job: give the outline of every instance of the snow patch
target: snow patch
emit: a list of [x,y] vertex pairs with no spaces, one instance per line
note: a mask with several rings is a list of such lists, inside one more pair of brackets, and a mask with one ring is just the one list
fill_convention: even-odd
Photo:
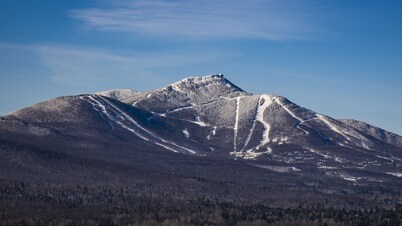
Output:
[[341,178],[347,181],[355,182],[356,184],[357,180],[362,179],[359,177],[357,177],[345,175],[340,175]]
[[187,129],[183,129],[185,130],[182,130],[182,132],[186,138],[189,138],[190,136],[189,131],[188,133]]
[[237,149],[237,137],[238,133],[239,119],[240,103],[240,101],[241,97],[237,97],[236,100],[236,113],[234,126],[233,131],[234,129],[234,138],[233,143],[234,151],[238,150]]
[[376,157],[387,160],[391,162],[394,162],[394,159],[388,157],[377,155],[376,156]]
[[201,126],[204,127],[210,126],[208,123],[201,121],[200,116],[197,116],[196,119],[196,121],[192,121],[192,122]]
[[272,139],[272,142],[277,143],[279,145],[281,145],[288,142],[289,138],[287,137],[279,137],[281,138],[276,138]]
[[304,148],[313,153],[321,156],[325,158],[323,159],[332,159],[332,157],[330,155],[324,154],[312,148],[304,147]]
[[269,148],[267,148],[267,151],[263,152],[255,152],[251,150],[245,151],[246,152],[242,151],[230,152],[230,155],[235,157],[236,158],[242,158],[246,160],[254,160],[258,157],[265,154],[269,154],[273,151]]
[[278,166],[264,165],[257,164],[253,164],[253,166],[264,169],[266,169],[277,172],[282,173],[293,172],[297,172],[302,171],[298,168],[294,167]]
[[317,155],[319,155],[323,157],[325,158],[323,159],[331,159],[335,161],[336,162],[340,163],[344,162],[342,158],[336,156],[332,156],[327,154],[325,154],[319,151],[312,148],[306,147],[302,147],[305,149]]
[[321,169],[330,169],[334,170],[335,169],[340,169],[338,167],[330,166],[321,165],[316,168]]
[[210,140],[211,138],[211,136],[215,136],[216,134],[217,127],[215,125],[213,128],[206,138],[208,139],[206,140]]
[[387,174],[398,177],[402,177],[402,173],[398,172],[386,172],[386,174]]

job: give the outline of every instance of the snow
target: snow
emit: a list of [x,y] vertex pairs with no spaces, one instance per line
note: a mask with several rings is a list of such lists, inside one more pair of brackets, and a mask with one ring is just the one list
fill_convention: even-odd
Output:
[[[359,143],[353,143],[355,144],[371,151],[370,146],[372,145],[370,141],[365,137],[354,130],[349,128],[344,128],[341,126],[334,124],[336,123],[331,122],[329,118],[325,116],[320,114],[316,114],[317,118],[321,121],[325,123],[330,129],[339,134],[346,139],[345,143],[347,144],[349,140],[349,142],[354,142],[349,138],[351,137],[355,138]],[[341,143],[338,144],[343,146]]]
[[215,136],[217,128],[215,125],[213,128],[206,138],[208,139],[206,140],[210,140],[211,138],[211,136]]
[[233,131],[234,129],[234,138],[233,143],[234,151],[238,150],[237,149],[237,137],[238,133],[239,119],[240,102],[241,97],[237,97],[236,100],[236,113],[234,126]]
[[347,181],[355,182],[356,183],[358,179],[362,179],[358,177],[349,176],[345,175],[340,175],[341,178]]
[[294,114],[288,107],[283,104],[279,98],[276,98],[273,100],[277,103],[286,111],[294,118],[299,121],[299,122],[296,127],[301,130],[307,135],[310,133],[299,126],[305,122],[307,121],[305,120],[304,120]]
[[[185,119],[176,118],[174,117],[170,117],[172,118],[187,122],[188,122],[198,125],[202,127],[211,127],[211,125],[207,123],[200,120],[198,116],[196,119],[196,121],[189,120]],[[164,114],[159,115],[162,116],[166,117],[164,115]]]
[[[120,113],[122,117],[133,124],[138,128],[147,134],[155,139],[159,140],[161,142],[154,141],[154,143],[165,148],[174,152],[178,152],[175,148],[183,149],[184,150],[192,154],[195,154],[196,152],[192,150],[185,147],[180,146],[173,142],[169,141],[166,140],[158,136],[152,132],[146,129],[136,122],[135,120],[120,109],[109,101],[104,98],[100,96],[99,97],[99,98],[110,106],[115,110]],[[149,141],[149,139],[142,135],[137,131],[121,123],[120,124],[126,129],[127,129],[135,134],[139,137],[145,140]],[[170,144],[176,148],[169,147]]]
[[306,147],[302,147],[305,149],[317,155],[319,155],[323,157],[325,158],[323,159],[331,159],[335,161],[336,162],[342,163],[343,161],[343,159],[339,157],[335,156],[330,156],[332,155],[325,154],[319,151],[312,148]]
[[272,139],[272,142],[277,143],[279,145],[281,145],[288,142],[289,138],[287,137],[282,137],[278,138],[279,137]]
[[190,136],[189,131],[188,133],[187,129],[183,129],[185,130],[182,130],[182,132],[186,138],[189,138]]
[[[99,113],[102,118],[104,118],[104,114],[107,117],[109,126],[112,128],[110,129],[114,129],[113,123],[112,122],[116,120],[111,116],[108,113],[105,106],[103,105],[98,101],[91,96],[87,96],[88,99],[87,100],[83,97],[82,96],[79,98],[85,101],[86,101],[92,105],[93,109]],[[100,109],[100,110],[98,109],[99,107]]]
[[[183,94],[189,95],[192,90],[197,87],[205,87],[203,88],[213,85],[223,85],[229,88],[233,88],[229,81],[228,81],[224,78],[222,74],[211,74],[213,75],[209,75],[200,77],[190,77],[183,79],[168,86],[169,87],[178,92],[185,93]],[[159,89],[159,91],[166,89],[166,87]]]
[[340,169],[338,167],[330,166],[321,165],[316,168],[321,169],[331,169],[329,170]]
[[[219,108],[217,112],[225,117],[224,123],[220,124],[224,129],[230,129],[233,125],[233,146],[232,155],[248,159],[254,159],[263,154],[270,154],[273,150],[268,146],[271,142],[276,145],[294,142],[294,132],[302,134],[299,130],[308,135],[310,130],[316,130],[318,135],[325,137],[321,132],[321,128],[328,128],[342,136],[339,142],[333,137],[327,137],[340,145],[353,149],[355,142],[368,150],[371,142],[355,130],[326,116],[309,112],[301,114],[295,105],[290,104],[282,97],[265,94],[253,97],[249,103],[247,99],[250,95],[228,81],[220,74],[200,77],[190,77],[157,90],[141,94],[141,97],[134,97],[134,105],[143,101],[149,101],[145,98],[156,98],[160,97],[168,102],[165,109],[155,115],[168,118],[172,118],[195,124],[201,127],[209,127],[205,139],[210,141],[220,127],[211,123],[215,121],[209,118],[217,113],[209,114],[208,110],[215,106]],[[111,127],[118,125],[151,141],[156,140],[159,144],[167,146],[176,151],[186,150],[190,153],[195,153],[195,151],[182,146],[180,142],[165,140],[157,133],[149,131],[147,127],[132,121],[125,115],[105,102],[97,97],[85,97],[102,116],[108,119]],[[272,113],[267,111],[273,103],[277,103],[276,107],[281,109],[279,117],[285,116],[285,119],[298,120],[284,132],[276,134],[272,134],[272,124],[268,116]],[[328,159],[341,162],[342,158],[311,149],[310,152]],[[189,115],[187,111],[183,114],[168,114],[187,110],[194,111],[194,119],[180,117],[180,115]],[[223,106],[230,104],[232,109],[233,103],[237,104],[233,113],[226,115]],[[190,138],[190,132],[186,129],[180,128],[185,138]],[[244,121],[251,124],[244,133],[241,129]],[[172,99],[166,99],[171,93],[182,93],[187,95],[172,95]],[[262,131],[257,134],[256,128],[262,127]],[[204,108],[202,106],[218,101],[220,101]],[[152,120],[153,116],[147,118],[148,123]],[[311,120],[317,120],[313,123],[306,123]],[[152,111],[152,106],[145,110]],[[129,95],[128,89],[127,92],[119,92]],[[391,158],[377,156],[380,158],[389,159]],[[240,142],[241,138],[245,138],[244,142]],[[255,136],[261,136],[257,141]],[[249,145],[253,139],[253,146]],[[322,126],[316,127],[317,123]]]
[[[109,114],[108,113],[106,109],[106,106],[101,103],[101,102],[97,100],[92,96],[85,96],[90,100],[85,100],[91,104],[93,104],[93,102],[102,109],[102,112],[108,119],[113,121],[119,125],[123,128],[133,133],[137,136],[144,140],[149,141],[149,139],[139,133],[131,128],[127,126],[118,120],[119,118],[120,120],[121,112],[119,111],[117,112],[112,109],[109,110],[113,111],[117,116],[118,114],[118,117],[114,118]],[[97,111],[98,111],[95,107],[94,109]],[[84,100],[86,99],[82,98],[80,98]],[[99,97],[103,99],[105,98]]]
[[210,127],[211,125],[203,121],[201,121],[200,116],[197,116],[195,121],[186,119],[179,118],[175,117],[167,116],[167,113],[175,112],[186,109],[189,109],[200,105],[191,104],[191,105],[178,108],[166,111],[166,112],[161,114],[155,113],[156,114],[162,117],[171,118],[172,118],[188,122],[199,125],[199,126],[204,127]]
[[242,158],[248,160],[254,160],[258,157],[265,154],[269,154],[273,152],[272,151],[270,148],[267,148],[267,151],[263,152],[256,152],[252,150],[245,151],[236,151],[230,152],[230,155],[235,156],[235,158]]
[[321,156],[325,158],[326,159],[332,159],[332,157],[330,155],[324,154],[312,148],[304,147],[304,148],[313,153]]
[[200,116],[197,116],[196,119],[195,123],[194,121],[193,123],[197,124],[203,127],[211,126],[209,124],[202,121],[201,122]]
[[257,150],[261,147],[270,142],[269,134],[271,126],[264,120],[264,113],[267,108],[272,104],[272,100],[271,96],[264,95],[260,97],[259,105],[257,115],[257,121],[261,122],[263,124],[264,128],[263,138],[260,143],[256,148]]
[[189,105],[177,108],[171,110],[167,110],[167,111],[161,114],[158,114],[160,115],[158,116],[167,117],[167,113],[177,112],[182,110],[189,109],[193,108],[195,105],[193,104],[191,104]]
[[[264,130],[262,138],[259,145],[254,149],[258,150],[270,142],[269,134],[271,126],[264,119],[264,113],[267,108],[272,104],[272,97],[269,95],[260,95],[258,102],[257,110],[256,112],[254,121],[252,126],[249,132],[244,145],[241,151],[243,151],[246,147],[250,141],[257,122],[261,122],[264,127]],[[250,151],[254,148],[251,149],[247,151]]]
[[387,160],[391,162],[394,162],[394,159],[388,157],[377,155],[376,156],[376,157]]
[[272,154],[272,149],[269,147],[267,147],[267,152],[268,154]]
[[297,172],[302,171],[298,168],[294,167],[278,166],[264,165],[257,164],[253,164],[253,166],[260,168],[269,170],[281,173],[293,172]]
[[[102,113],[103,113],[109,117],[111,116],[107,113],[106,109],[107,108],[98,101],[91,96],[88,96],[89,99],[93,101],[96,105],[97,107],[98,105],[101,109]],[[97,110],[96,108],[95,110]]]
[[188,93],[182,90],[179,85],[180,84],[176,83],[174,84],[173,84],[170,86],[174,91],[182,93],[186,95],[188,95]]
[[336,126],[328,120],[325,116],[318,114],[316,114],[316,115],[320,121],[324,122],[330,129],[339,134],[349,141],[350,141],[350,138],[348,137],[337,128],[337,126]]
[[114,90],[102,91],[94,94],[108,97],[118,100],[122,100],[133,97],[141,93],[139,92],[134,90],[128,89],[118,89]]
[[386,174],[387,174],[398,177],[402,177],[402,173],[398,172],[386,172]]

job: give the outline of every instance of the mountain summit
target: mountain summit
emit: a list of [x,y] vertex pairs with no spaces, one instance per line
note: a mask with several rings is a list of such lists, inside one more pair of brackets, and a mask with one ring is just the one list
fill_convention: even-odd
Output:
[[[395,134],[347,120],[340,121],[300,106],[283,97],[269,94],[252,95],[230,82],[222,75],[210,75],[202,77],[190,77],[158,89],[140,93],[130,90],[115,90],[102,92],[95,94],[60,97],[31,106],[2,117],[0,121],[0,132],[4,156],[15,156],[12,161],[22,164],[20,173],[28,175],[27,171],[38,172],[46,167],[46,161],[41,160],[42,168],[36,168],[35,164],[27,164],[24,152],[13,152],[6,148],[17,144],[22,150],[46,150],[51,154],[57,153],[77,158],[83,158],[128,166],[146,164],[160,170],[170,165],[162,159],[167,158],[174,162],[178,159],[207,159],[215,161],[231,161],[238,160],[255,168],[283,173],[293,173],[308,177],[320,175],[330,179],[334,178],[352,183],[370,183],[374,181],[390,182],[401,176],[402,152],[398,142],[401,138]],[[11,164],[8,159],[3,159],[7,164]]]

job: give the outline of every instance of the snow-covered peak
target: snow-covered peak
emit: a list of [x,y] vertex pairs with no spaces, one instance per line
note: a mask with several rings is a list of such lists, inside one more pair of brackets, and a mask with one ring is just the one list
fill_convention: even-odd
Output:
[[134,90],[128,89],[114,89],[116,90],[111,90],[98,92],[95,94],[108,97],[121,101],[122,101],[126,99],[131,98],[139,94],[140,92]]
[[124,102],[149,111],[161,113],[174,109],[191,105],[193,106],[228,98],[235,98],[241,96],[249,96],[250,94],[244,91],[229,81],[221,74],[215,74],[199,77],[189,77],[158,89],[142,93],[132,98],[126,99]]
[[179,92],[188,93],[195,92],[199,89],[207,88],[211,91],[214,90],[219,92],[223,90],[233,92],[244,92],[243,90],[232,83],[225,78],[223,74],[213,74],[200,77],[190,77],[186,78],[162,88],[163,89],[171,89]]

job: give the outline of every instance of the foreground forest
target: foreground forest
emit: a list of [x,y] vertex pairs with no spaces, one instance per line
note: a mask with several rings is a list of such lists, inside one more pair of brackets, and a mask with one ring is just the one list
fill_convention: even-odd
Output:
[[51,185],[34,185],[23,183],[7,184],[2,181],[0,196],[0,225],[360,225],[364,226],[369,225],[402,225],[402,205],[397,204],[391,208],[380,208],[376,207],[358,208],[354,207],[356,201],[352,199],[343,203],[344,207],[330,207],[317,203],[300,203],[296,206],[284,201],[281,207],[271,207],[280,204],[259,203],[258,201],[248,204],[244,204],[240,201],[223,201],[216,198],[195,195],[192,197],[184,196],[178,193],[163,192],[163,189],[154,187],[149,184],[140,184],[130,187],[120,188],[109,186],[101,186],[89,188],[85,186],[71,187],[67,190],[65,186]]

